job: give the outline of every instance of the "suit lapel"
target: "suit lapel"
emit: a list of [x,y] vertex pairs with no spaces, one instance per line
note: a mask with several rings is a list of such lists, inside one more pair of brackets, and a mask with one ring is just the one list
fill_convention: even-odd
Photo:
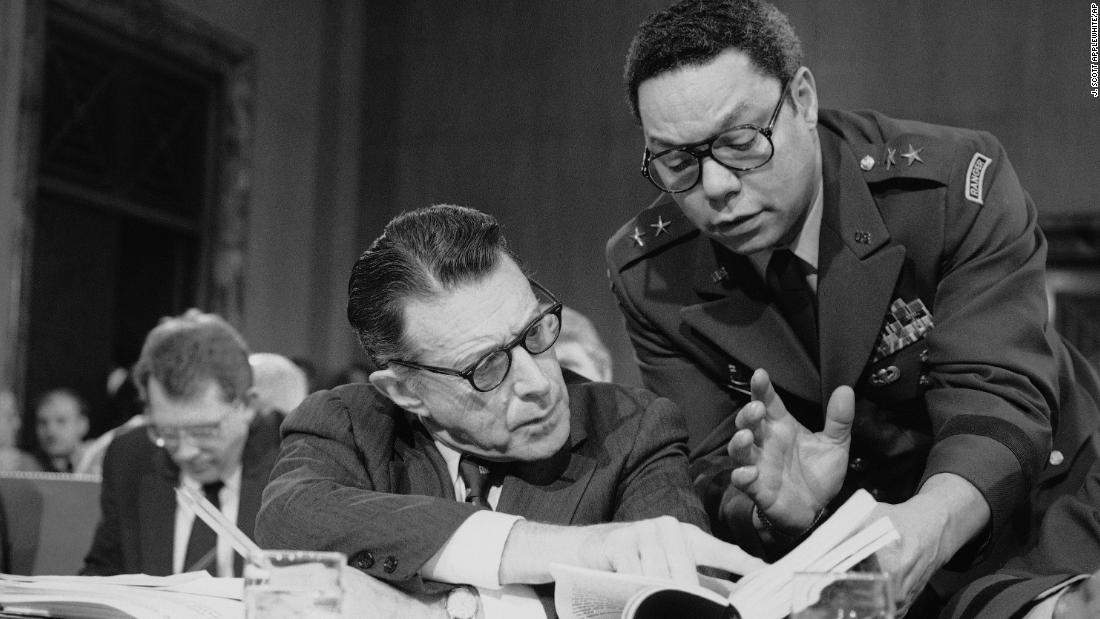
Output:
[[[711,241],[701,241],[694,271],[705,275],[695,282],[695,290],[704,301],[681,309],[681,319],[723,352],[754,369],[765,368],[776,385],[808,401],[818,401],[820,377],[817,368],[776,306],[768,302],[762,282],[747,258],[736,255]],[[709,277],[712,273],[724,274],[725,278]]]
[[530,463],[517,463],[511,466],[504,480],[496,510],[504,513],[523,515],[546,522],[561,523],[571,523],[596,467],[596,460],[587,450],[585,422],[586,416],[583,411],[575,411],[571,404],[571,419],[570,436],[567,443],[557,454],[546,460]]
[[154,462],[153,469],[141,476],[138,500],[138,520],[141,558],[140,569],[150,574],[171,574],[173,567],[172,562],[174,543],[176,503],[173,487],[178,478],[178,472],[173,472],[166,464],[167,457],[159,449],[153,454]]
[[905,257],[905,247],[889,244],[890,236],[851,151],[831,131],[820,129],[823,167],[824,207],[819,249],[818,279],[819,337],[823,354],[821,360],[821,401],[825,402],[833,389],[841,385],[854,385],[861,374],[878,336]]

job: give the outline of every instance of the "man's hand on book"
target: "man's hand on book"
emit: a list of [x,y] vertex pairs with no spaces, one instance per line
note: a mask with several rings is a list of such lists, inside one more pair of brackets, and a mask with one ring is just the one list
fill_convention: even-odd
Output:
[[766,371],[758,368],[750,382],[753,399],[738,412],[735,422],[738,429],[726,447],[736,467],[731,474],[732,484],[750,497],[771,523],[796,535],[810,527],[818,513],[839,491],[844,481],[851,438],[851,426],[854,415],[854,395],[850,387],[840,387],[832,394],[827,407],[825,424],[822,432],[812,433],[790,414],[772,386]]
[[582,526],[563,526],[521,521],[514,525],[505,545],[501,559],[500,582],[534,584],[552,581],[548,565],[555,563],[657,578],[671,579],[681,584],[698,584],[697,566],[706,566],[738,574],[746,574],[766,565],[763,561],[746,553],[738,546],[721,541],[693,525],[680,522],[668,516],[638,521]]

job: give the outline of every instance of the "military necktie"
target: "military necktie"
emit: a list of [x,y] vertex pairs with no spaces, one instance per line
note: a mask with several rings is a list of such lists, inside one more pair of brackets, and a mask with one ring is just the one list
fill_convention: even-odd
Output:
[[489,494],[493,481],[492,477],[493,471],[489,463],[466,455],[462,455],[459,462],[459,473],[467,489],[465,502],[492,509],[489,500]]
[[802,260],[786,248],[774,251],[766,269],[766,282],[781,311],[816,365],[818,361],[818,344],[816,310],[816,295],[807,281]]
[[[215,533],[201,518],[195,517],[188,542],[184,563],[184,571],[191,571],[204,569],[216,577],[216,551],[217,537]],[[221,480],[201,486],[207,500],[220,509],[219,493],[224,484]]]

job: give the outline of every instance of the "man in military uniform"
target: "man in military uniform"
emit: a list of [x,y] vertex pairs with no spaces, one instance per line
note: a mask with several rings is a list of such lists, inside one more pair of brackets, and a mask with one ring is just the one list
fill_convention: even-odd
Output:
[[[717,531],[732,541],[765,555],[783,553],[855,487],[869,488],[902,534],[902,543],[884,559],[911,599],[949,559],[964,568],[983,558],[990,562],[1024,544],[1033,519],[1062,484],[1079,482],[1075,461],[1096,422],[1096,375],[1048,326],[1044,280],[1045,242],[1036,225],[1036,212],[999,143],[990,134],[889,118],[873,112],[854,113],[819,109],[814,76],[802,63],[800,44],[784,15],[768,4],[746,0],[690,0],[653,14],[640,26],[627,56],[625,76],[630,101],[646,142],[642,174],[664,194],[618,231],[608,244],[609,272],[648,388],[677,402],[687,418],[696,480]],[[941,596],[954,587],[942,571],[934,582]]]

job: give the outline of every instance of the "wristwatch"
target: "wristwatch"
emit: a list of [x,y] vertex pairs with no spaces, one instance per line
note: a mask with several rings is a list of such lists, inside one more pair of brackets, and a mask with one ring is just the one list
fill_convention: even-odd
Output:
[[462,585],[454,588],[448,593],[445,604],[445,609],[449,619],[477,619],[480,615],[480,598],[478,592],[474,587],[466,585]]

